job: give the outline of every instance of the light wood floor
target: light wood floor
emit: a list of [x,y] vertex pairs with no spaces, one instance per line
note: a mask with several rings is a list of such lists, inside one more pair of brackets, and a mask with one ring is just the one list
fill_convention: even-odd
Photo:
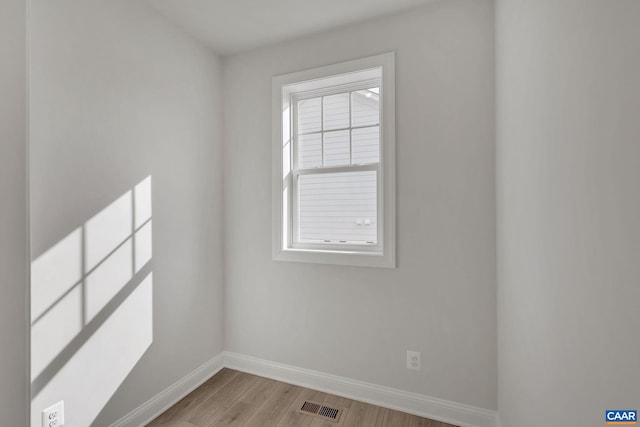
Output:
[[[360,402],[268,379],[228,369],[224,369],[150,423],[148,426],[197,427],[235,426],[240,427],[413,427],[455,427],[447,424]],[[338,422],[327,421],[312,415],[302,414],[297,411],[305,400],[311,401],[344,410]]]

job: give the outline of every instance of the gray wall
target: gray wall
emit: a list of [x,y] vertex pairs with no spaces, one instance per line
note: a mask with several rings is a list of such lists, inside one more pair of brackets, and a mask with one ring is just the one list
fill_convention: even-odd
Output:
[[[120,291],[91,322],[80,323],[80,328],[41,374],[34,375],[32,426],[38,425],[38,412],[45,406],[65,398],[67,425],[108,425],[223,351],[222,223],[221,68],[217,57],[140,4],[124,0],[33,0],[31,98],[31,145],[32,261],[40,275],[43,264],[49,267],[48,277],[61,278],[66,261],[71,266],[92,249],[88,221],[146,178],[152,176],[152,203],[153,257],[143,273],[152,272],[152,285],[135,278],[125,284],[118,282],[123,270],[112,266],[101,278],[107,290],[111,285]],[[68,331],[78,325],[62,315],[41,320],[37,327]],[[62,250],[75,230],[85,231],[84,246],[65,254]],[[146,335],[131,342],[153,341],[135,353],[127,340],[139,333]],[[91,291],[81,300],[85,307],[92,302]],[[98,231],[108,241],[110,228]],[[150,316],[136,320],[136,313]],[[49,264],[38,261],[63,259]],[[65,295],[61,301],[72,304]]]
[[603,426],[605,409],[637,409],[640,398],[640,359],[638,303],[640,299],[640,190],[640,122],[638,114],[640,110],[640,2],[633,0],[499,0],[497,6],[498,156],[498,240],[499,410],[504,427],[563,426]]
[[[227,58],[224,62],[225,146],[225,250],[226,264],[225,349],[239,353],[491,409],[496,409],[496,306],[495,261],[494,132],[494,51],[493,2],[486,0],[446,0],[394,16]],[[396,51],[398,268],[393,270],[271,261],[271,80],[273,76],[392,50]],[[406,349],[422,351],[422,372],[408,371],[406,367]]]
[[28,402],[27,395],[28,377],[27,365],[28,359],[27,341],[28,337],[27,312],[28,255],[27,218],[27,153],[26,132],[26,2],[19,0],[3,1],[0,16],[0,125],[0,343],[0,411],[3,415],[2,425],[23,426],[27,424]]

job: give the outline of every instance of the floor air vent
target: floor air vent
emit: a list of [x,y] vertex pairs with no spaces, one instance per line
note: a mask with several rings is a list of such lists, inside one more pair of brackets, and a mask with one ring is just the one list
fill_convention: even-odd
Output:
[[342,410],[321,405],[313,402],[305,401],[300,408],[299,412],[320,417],[324,419],[336,422],[339,420]]

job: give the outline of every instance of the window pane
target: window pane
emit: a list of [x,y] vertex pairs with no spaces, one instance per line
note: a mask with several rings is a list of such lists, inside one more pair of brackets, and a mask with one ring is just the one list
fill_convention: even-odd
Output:
[[349,93],[343,93],[341,94],[333,95],[324,97],[324,130],[329,130],[349,127]]
[[352,127],[379,125],[379,88],[371,88],[369,89],[352,92]]
[[375,163],[379,162],[380,156],[380,131],[379,126],[375,126],[371,127],[354,129],[352,131],[352,164],[367,163]]
[[344,130],[340,131],[324,132],[324,166],[337,166],[350,164],[350,149],[349,130]]
[[303,134],[313,132],[317,132],[321,130],[321,98],[320,97],[298,101],[297,110],[298,133]]
[[299,176],[299,241],[304,242],[320,242],[373,243],[377,243],[377,171],[363,171],[361,172],[350,172],[304,175]]
[[298,151],[298,168],[305,168],[322,167],[322,133],[314,133],[316,134],[302,135],[299,136]]

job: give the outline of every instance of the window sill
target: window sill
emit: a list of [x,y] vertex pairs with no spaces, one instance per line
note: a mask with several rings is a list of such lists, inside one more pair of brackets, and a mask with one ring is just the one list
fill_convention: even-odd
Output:
[[339,265],[365,267],[390,268],[396,268],[395,259],[389,254],[366,252],[343,251],[333,250],[287,249],[273,251],[273,261],[303,262],[309,263]]

